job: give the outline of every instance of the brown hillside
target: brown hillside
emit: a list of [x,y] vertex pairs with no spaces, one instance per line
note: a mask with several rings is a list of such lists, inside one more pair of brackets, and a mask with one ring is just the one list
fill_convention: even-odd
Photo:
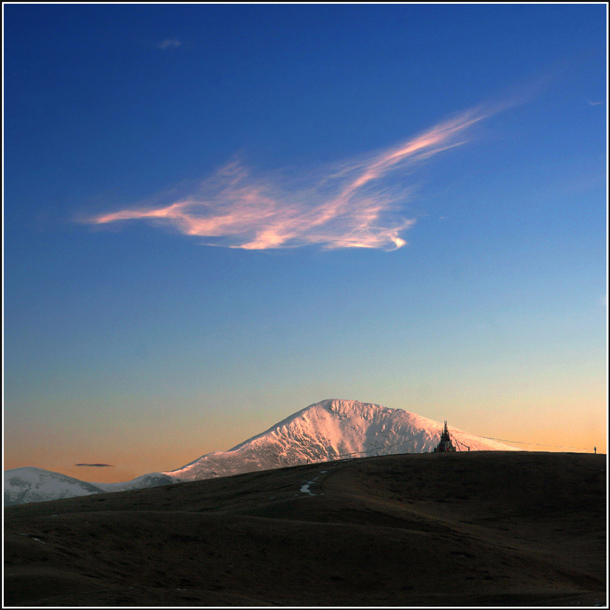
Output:
[[5,508],[5,606],[134,606],[291,605],[310,606],[606,605],[606,455],[512,452],[468,452],[389,456],[310,465],[156,488]]

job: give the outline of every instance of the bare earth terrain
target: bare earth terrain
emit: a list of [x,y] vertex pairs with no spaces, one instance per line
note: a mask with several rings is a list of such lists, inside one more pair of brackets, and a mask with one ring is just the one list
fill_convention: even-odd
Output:
[[5,606],[271,606],[422,606],[606,605],[606,455],[516,452],[466,452],[449,454],[412,454],[323,463],[156,488],[10,507],[5,509]]

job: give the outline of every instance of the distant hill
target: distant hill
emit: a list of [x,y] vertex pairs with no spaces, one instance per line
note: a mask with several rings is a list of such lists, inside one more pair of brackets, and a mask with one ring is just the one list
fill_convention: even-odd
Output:
[[170,484],[176,481],[172,478],[160,473],[147,474],[127,482],[122,483],[90,483],[58,473],[35,467],[24,467],[4,471],[4,505],[9,506],[34,502],[40,502],[107,492],[138,489]]
[[[29,467],[4,471],[4,493],[5,505],[44,501],[98,493],[143,488],[182,482],[229,476],[241,473],[350,458],[407,453],[425,453],[433,450],[438,443],[443,427],[442,423],[399,409],[393,409],[374,404],[335,399],[329,399],[311,405],[297,412],[265,431],[239,444],[228,451],[218,451],[207,454],[176,470],[159,473],[150,473],[129,481],[117,483],[90,483],[39,468]],[[448,427],[458,451],[515,451],[513,447],[450,427]]]
[[101,488],[94,484],[86,482],[58,473],[35,467],[24,467],[4,471],[4,506],[19,504],[88,495],[102,492]]

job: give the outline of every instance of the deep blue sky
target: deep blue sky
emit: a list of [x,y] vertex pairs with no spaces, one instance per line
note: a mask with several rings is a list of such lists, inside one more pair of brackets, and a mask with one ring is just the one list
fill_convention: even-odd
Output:
[[[605,447],[606,361],[606,5],[4,5],[4,194],[5,466],[35,465],[91,480],[124,479],[149,471],[176,468],[206,452],[227,449],[313,402],[332,397],[362,400],[404,409],[483,435],[550,444]],[[399,232],[405,247],[338,247],[335,224],[316,242],[308,233],[273,248],[249,249],[232,235],[187,235],[174,223],[132,219],[97,225],[82,221],[126,210],[161,208],[191,195],[232,162],[249,171],[248,188],[260,182],[272,187],[274,214],[324,203],[321,181],[340,167],[359,167],[468,111],[486,115],[449,143],[458,145],[374,179],[365,202],[373,204],[393,189],[393,220],[376,220],[366,233],[381,231],[399,217],[416,221]],[[115,464],[110,474],[72,468],[78,462]]]

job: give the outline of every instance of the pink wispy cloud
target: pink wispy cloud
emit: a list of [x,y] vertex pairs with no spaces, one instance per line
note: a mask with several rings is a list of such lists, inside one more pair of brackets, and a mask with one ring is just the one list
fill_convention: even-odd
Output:
[[365,159],[347,161],[330,169],[320,170],[308,178],[301,177],[298,182],[280,178],[253,175],[241,162],[234,160],[186,194],[166,204],[125,209],[88,218],[87,222],[99,225],[131,220],[142,220],[161,225],[169,225],[184,235],[205,238],[204,244],[255,250],[316,245],[327,249],[360,247],[392,250],[406,245],[402,234],[416,222],[400,216],[398,211],[408,201],[411,191],[403,182],[406,167],[464,143],[466,132],[476,123],[493,113],[475,109],[445,121],[395,147],[370,155]]

